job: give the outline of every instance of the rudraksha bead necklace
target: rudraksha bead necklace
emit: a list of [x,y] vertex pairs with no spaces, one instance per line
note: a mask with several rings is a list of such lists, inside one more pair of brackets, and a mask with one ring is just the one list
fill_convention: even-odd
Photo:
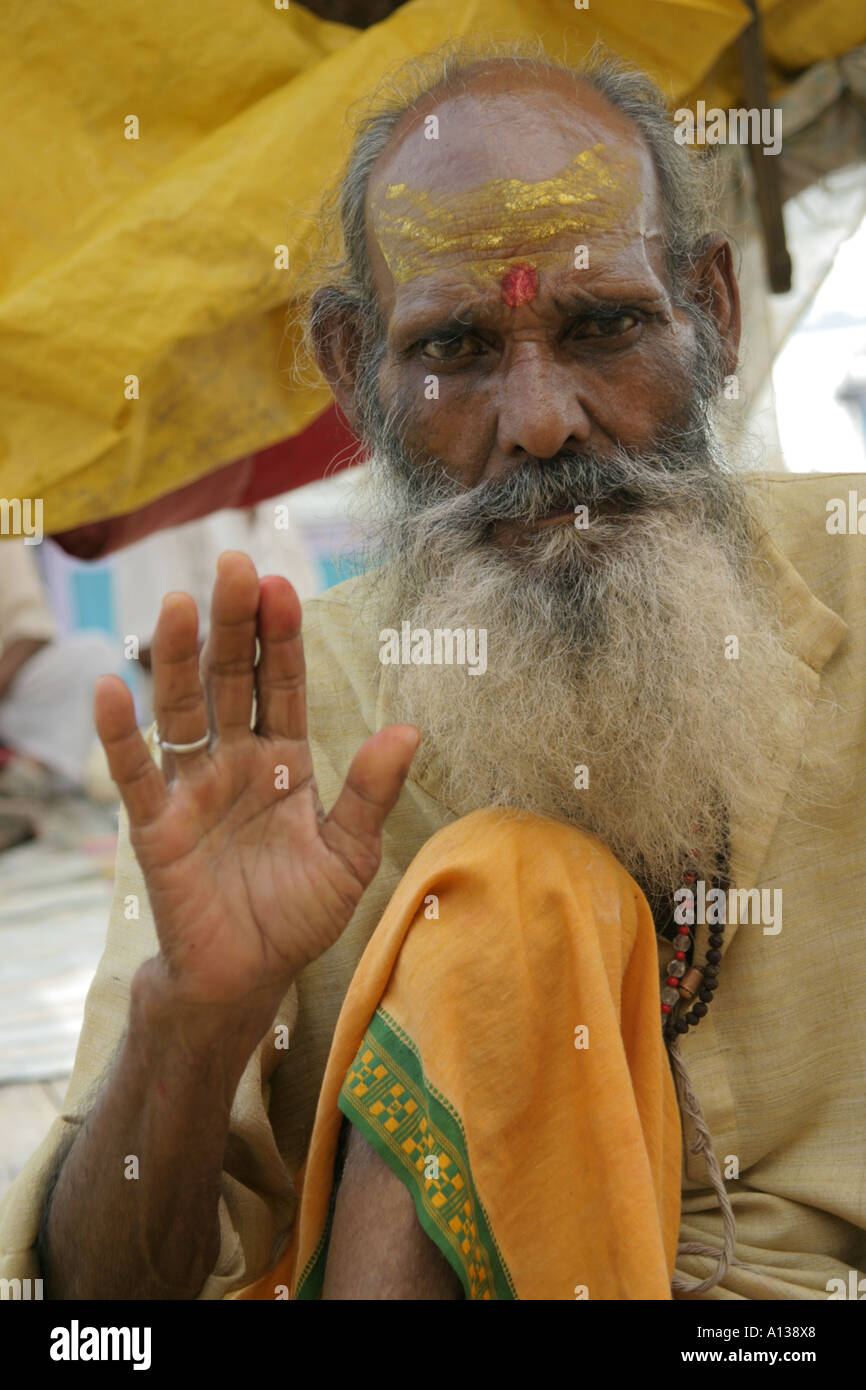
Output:
[[[717,989],[725,926],[723,922],[712,924],[704,964],[700,968],[688,962],[688,953],[693,944],[693,937],[687,926],[676,924],[673,942],[673,956],[666,966],[666,978],[661,993],[661,1005],[663,1036],[668,1041],[685,1034],[704,1017]],[[725,870],[728,862],[728,843],[719,857],[722,870],[712,881],[712,887],[723,892],[727,903],[728,878]],[[683,875],[684,883],[692,890],[698,876],[691,871]],[[682,1000],[690,1006],[682,1017],[673,1013]]]

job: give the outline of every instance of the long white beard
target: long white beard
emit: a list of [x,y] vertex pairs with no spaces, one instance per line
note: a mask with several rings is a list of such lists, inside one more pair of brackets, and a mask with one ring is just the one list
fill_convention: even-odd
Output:
[[[421,760],[437,760],[445,802],[460,815],[485,805],[511,806],[557,817],[596,834],[649,891],[670,892],[689,866],[708,879],[717,867],[731,811],[748,816],[771,791],[776,768],[758,755],[771,742],[793,738],[807,688],[788,651],[770,592],[742,562],[742,534],[734,543],[719,528],[676,507],[600,522],[590,536],[567,524],[541,531],[517,555],[490,544],[452,547],[446,561],[425,553],[423,511],[413,523],[418,544],[382,568],[374,594],[381,627],[421,629],[487,629],[487,668],[474,676],[467,665],[396,665],[385,670],[393,685],[396,719],[416,723],[423,733]],[[731,530],[743,534],[748,520],[743,505],[731,515]],[[794,711],[789,729],[779,725],[784,710]]]

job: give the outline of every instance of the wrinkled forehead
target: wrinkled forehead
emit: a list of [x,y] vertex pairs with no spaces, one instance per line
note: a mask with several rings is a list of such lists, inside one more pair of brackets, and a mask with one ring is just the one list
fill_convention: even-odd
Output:
[[662,232],[653,162],[634,125],[593,96],[588,109],[579,107],[575,93],[555,92],[542,107],[537,91],[456,96],[414,116],[374,173],[368,194],[367,223],[375,265],[380,256],[397,289],[422,277],[457,274],[483,286],[514,273],[517,262],[542,270],[587,264],[591,255],[612,257]]

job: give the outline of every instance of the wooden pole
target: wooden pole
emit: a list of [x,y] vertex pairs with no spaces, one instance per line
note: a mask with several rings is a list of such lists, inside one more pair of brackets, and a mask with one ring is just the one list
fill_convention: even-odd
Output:
[[[749,142],[749,155],[755,178],[764,245],[765,263],[772,293],[785,293],[792,288],[792,265],[787,246],[782,209],[781,183],[778,156],[766,156],[758,143]],[[756,0],[744,0],[753,15],[752,21],[738,38],[739,58],[746,106],[761,111],[771,109],[765,63],[761,22]]]

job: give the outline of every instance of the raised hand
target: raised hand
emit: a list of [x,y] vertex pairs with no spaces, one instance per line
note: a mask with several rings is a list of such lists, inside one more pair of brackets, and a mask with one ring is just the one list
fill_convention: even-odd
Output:
[[[136,726],[132,697],[119,677],[103,677],[96,691],[96,727],[129,816],[132,846],[143,870],[160,944],[160,965],[177,996],[192,1004],[233,1006],[253,999],[274,1007],[296,975],[337,940],[380,865],[382,825],[399,796],[421,736],[413,725],[391,725],[369,738],[356,753],[340,795],[328,815],[319,800],[307,737],[304,662],[298,598],[288,581],[273,576],[260,580],[249,557],[232,551],[220,557],[212,601],[210,634],[202,659],[203,689],[197,653],[197,611],[190,596],[175,592],[164,599],[152,646],[155,715],[162,742],[193,744],[211,728],[210,745],[196,751],[164,755],[160,771]],[[249,728],[256,694],[256,729]]]

